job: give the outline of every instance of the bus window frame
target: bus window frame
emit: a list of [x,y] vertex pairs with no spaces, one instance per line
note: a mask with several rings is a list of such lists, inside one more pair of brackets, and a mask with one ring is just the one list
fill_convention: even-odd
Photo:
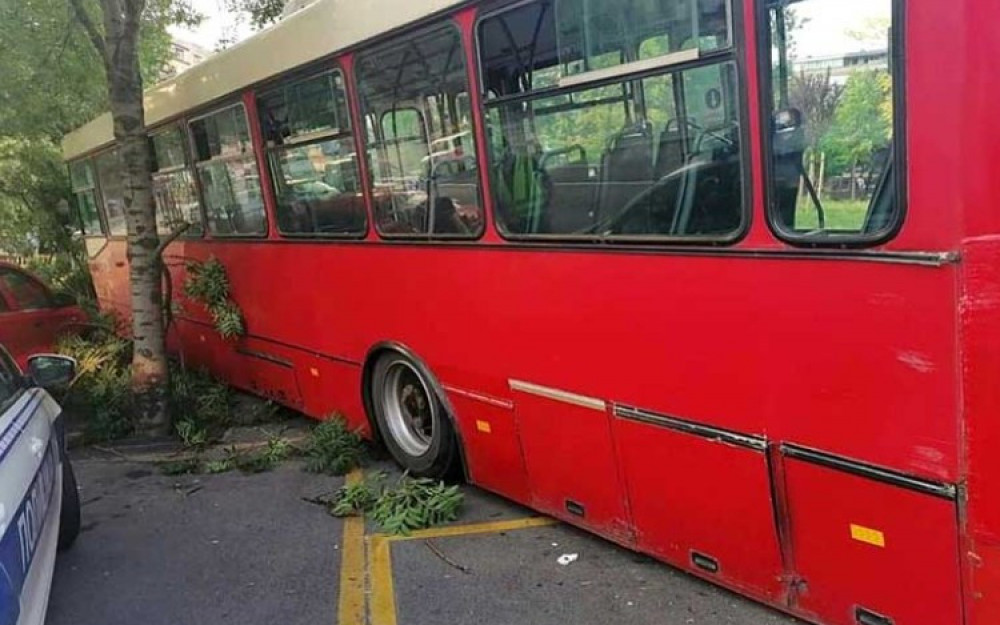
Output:
[[492,151],[487,143],[481,167],[485,167],[493,210],[490,219],[497,234],[506,242],[534,246],[565,245],[573,249],[607,248],[617,246],[632,249],[664,248],[669,249],[704,247],[713,248],[732,247],[744,240],[751,231],[754,217],[754,175],[752,138],[749,125],[752,116],[748,74],[750,66],[745,28],[744,5],[755,0],[726,0],[730,38],[727,47],[702,53],[695,59],[608,77],[566,87],[554,85],[523,93],[489,98],[482,69],[481,40],[483,21],[538,2],[549,1],[554,5],[559,0],[522,0],[509,4],[497,6],[480,13],[473,24],[476,67],[476,87],[479,93],[479,113],[486,124],[489,107],[521,101],[541,99],[660,76],[667,76],[698,68],[732,63],[735,68],[737,109],[739,123],[741,182],[740,226],[725,235],[620,235],[609,237],[556,234],[519,234],[509,232],[502,227],[492,194],[494,183]]
[[[427,148],[424,158],[429,157],[431,153],[430,148],[431,140],[429,134],[429,128],[424,111],[414,106],[403,106],[384,111],[378,118],[378,132],[374,135],[386,151],[390,151],[390,146],[397,148],[403,143],[418,141],[422,141]],[[394,120],[399,113],[404,111],[412,111],[416,113],[419,119],[420,136],[408,136],[387,138],[386,128],[386,118],[391,114]]]
[[[470,55],[466,45],[461,26],[452,14],[378,40],[373,44],[358,51],[352,66],[353,93],[358,109],[359,119],[366,128],[358,134],[366,163],[367,178],[365,182],[370,190],[370,218],[373,223],[371,229],[380,241],[400,243],[451,244],[466,244],[482,240],[486,234],[491,217],[486,203],[489,191],[481,173],[488,155],[479,153],[478,129],[474,116],[482,113],[482,107],[477,111],[472,105],[471,90],[477,88],[481,80],[478,65],[478,44],[475,39],[478,20],[472,25],[475,48],[472,52],[476,62],[470,68]],[[427,34],[448,30],[456,35],[465,77],[466,89],[463,93],[469,98],[470,128],[477,169],[475,180],[481,222],[477,231],[468,233],[387,233],[380,228],[378,222],[374,164],[367,161],[370,150],[379,149],[372,144],[368,126],[364,120],[371,118],[376,119],[377,132],[373,129],[375,143],[386,141],[380,137],[382,120],[382,113],[373,118],[372,111],[366,111],[362,99],[359,66],[364,59],[386,49],[396,46],[408,39],[418,38]],[[428,129],[424,123],[424,134]]]
[[[253,136],[250,116],[243,98],[243,92],[231,97],[234,101],[217,105],[195,115],[184,118],[185,134],[191,158],[191,162],[203,218],[205,237],[212,239],[239,240],[268,240],[271,227],[267,198],[260,168],[257,150]],[[224,111],[237,107],[241,108],[248,135],[248,142],[250,146],[250,155],[253,159],[254,165],[258,170],[257,174],[264,224],[263,233],[217,233],[210,228],[204,186],[201,181],[198,165],[204,163],[228,162],[247,157],[246,154],[213,157],[203,161],[197,160],[196,144],[192,127],[194,123],[213,116]]]
[[906,113],[906,80],[905,63],[906,25],[905,0],[891,0],[891,45],[889,51],[892,82],[893,126],[892,152],[897,208],[893,213],[891,226],[878,232],[867,234],[860,232],[837,232],[799,233],[791,232],[781,224],[776,205],[772,201],[774,195],[771,156],[771,129],[775,94],[773,78],[771,50],[772,42],[768,1],[758,0],[754,17],[758,55],[757,66],[759,81],[759,121],[761,129],[760,154],[765,221],[772,235],[788,245],[800,248],[819,249],[829,248],[854,249],[875,247],[888,243],[899,235],[908,217],[908,197]]
[[[328,131],[315,131],[291,138],[288,142],[281,145],[270,146],[262,130],[261,141],[264,161],[267,166],[271,193],[274,201],[275,221],[274,227],[279,239],[300,240],[336,240],[340,241],[363,240],[367,238],[372,228],[367,187],[361,166],[363,156],[359,153],[355,127],[351,108],[353,95],[348,85],[349,76],[338,60],[334,60],[331,66],[314,67],[306,71],[290,72],[275,78],[261,87],[252,90],[252,96],[257,104],[257,123],[260,124],[260,98],[288,86],[329,75],[340,74],[346,117],[346,128],[338,128],[336,132]],[[355,151],[355,163],[364,215],[364,228],[358,231],[344,233],[286,232],[282,229],[278,214],[279,206],[278,185],[271,160],[271,154],[292,146],[303,147],[327,141],[338,141],[349,139]]]
[[[102,239],[107,240],[109,236],[103,206],[103,197],[100,190],[94,156],[84,156],[67,162],[67,174],[71,183],[71,191],[75,202],[80,193],[90,193],[93,198],[101,231],[97,233],[91,233],[84,230],[82,218],[79,211],[79,207],[75,205],[76,219],[82,237],[86,239]],[[89,167],[91,172],[92,186],[88,187],[77,187],[73,184],[71,171],[74,166],[82,163]]]
[[[405,106],[384,111],[379,118],[379,125],[381,134],[383,138],[382,142],[387,143],[391,142],[408,141],[416,139],[420,139],[429,145],[428,126],[423,111],[413,106]],[[413,111],[419,116],[421,133],[419,137],[411,136],[394,136],[390,139],[386,139],[386,117],[392,113],[394,117],[399,113],[405,111]]]
[[[105,240],[126,240],[128,237],[128,221],[123,209],[123,217],[125,218],[126,230],[124,234],[116,234],[111,232],[110,225],[107,215],[103,186],[101,182],[97,162],[99,158],[121,149],[116,141],[94,152],[90,159],[93,163],[95,179],[95,186],[100,198],[100,202],[99,207],[102,220],[102,225]],[[119,160],[122,158],[119,153]]]
[[[189,133],[188,118],[179,118],[156,127],[148,132],[151,162],[157,166],[156,170],[151,169],[151,182],[158,174],[171,174],[185,169],[191,174],[193,186],[199,209],[198,213],[201,220],[201,231],[193,234],[189,226],[179,237],[190,240],[200,240],[206,237],[208,228],[205,207],[193,156],[193,143]],[[185,161],[183,165],[178,165],[165,169],[160,169],[156,154],[154,143],[155,137],[176,130],[180,135]],[[169,237],[171,233],[157,233],[161,237]]]

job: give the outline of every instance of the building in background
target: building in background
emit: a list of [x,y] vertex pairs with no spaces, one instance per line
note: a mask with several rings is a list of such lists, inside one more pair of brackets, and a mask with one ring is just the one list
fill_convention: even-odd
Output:
[[852,73],[862,70],[876,70],[889,71],[889,57],[887,48],[879,50],[863,50],[837,55],[801,58],[793,60],[793,69],[796,74],[800,72],[807,75],[822,74],[829,72],[831,81],[835,84],[843,85]]
[[163,80],[173,77],[202,62],[213,53],[209,50],[199,45],[174,37],[171,43],[171,56],[165,65],[161,77]]

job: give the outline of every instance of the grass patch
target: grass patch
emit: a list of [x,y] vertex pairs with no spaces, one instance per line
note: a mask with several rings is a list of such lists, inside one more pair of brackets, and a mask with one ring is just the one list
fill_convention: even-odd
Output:
[[425,478],[412,478],[405,474],[392,486],[386,485],[385,473],[378,473],[357,484],[345,485],[334,494],[333,500],[327,503],[330,514],[337,516],[349,516],[366,512],[382,530],[388,533],[406,535],[415,530],[427,528],[458,520],[464,501],[464,496],[457,485],[448,485],[443,482]]
[[306,469],[311,472],[332,475],[343,475],[360,465],[364,456],[364,445],[359,433],[350,429],[342,417],[334,416],[314,427],[304,450]]
[[[827,230],[836,230],[859,231],[863,228],[868,210],[868,202],[864,200],[837,200],[825,197],[822,202]],[[818,217],[815,207],[810,199],[800,199],[796,213],[795,229],[808,231],[816,229],[818,225]]]

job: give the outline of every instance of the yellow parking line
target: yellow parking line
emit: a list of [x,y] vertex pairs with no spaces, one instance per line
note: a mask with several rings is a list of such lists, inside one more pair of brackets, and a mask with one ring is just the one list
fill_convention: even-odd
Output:
[[[553,525],[558,522],[547,517],[531,517],[520,519],[473,524],[459,525],[415,531],[407,535],[375,534],[369,537],[369,571],[371,583],[370,625],[396,625],[396,610],[391,551],[391,543],[399,541],[460,536],[475,534],[492,533]],[[347,621],[342,621],[340,625],[348,625]]]
[[[341,565],[338,615],[337,625],[365,625],[365,596],[364,519],[361,515],[345,518],[341,551]],[[356,469],[346,476],[346,484],[358,484],[364,478],[360,469]]]
[[391,539],[383,535],[373,535],[370,540],[371,610],[371,625],[396,625],[396,611],[390,547]]
[[548,517],[530,517],[526,518],[471,524],[447,526],[414,531],[407,535],[380,535],[389,540],[398,541],[459,536],[486,533],[493,533],[554,525],[557,521]]

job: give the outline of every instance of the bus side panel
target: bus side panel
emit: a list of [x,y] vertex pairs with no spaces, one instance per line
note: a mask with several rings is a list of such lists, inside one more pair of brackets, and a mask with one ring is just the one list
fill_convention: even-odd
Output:
[[623,543],[630,543],[630,523],[627,516],[623,489],[618,478],[618,467],[612,440],[610,418],[606,410],[595,405],[586,407],[522,392],[515,392],[515,407],[531,490],[532,506],[559,519],[588,528]]
[[423,359],[444,384],[508,399],[507,382],[512,377],[743,433],[758,434],[933,479],[952,482],[957,478],[955,267],[848,261],[604,253],[584,250],[553,253],[513,248],[423,246],[362,243],[268,243],[218,241],[185,255],[215,254],[229,271],[233,296],[245,313],[249,334],[333,358],[361,361],[375,344],[396,340]]
[[304,404],[303,412],[317,418],[324,419],[334,416],[344,417],[351,429],[360,431],[365,437],[371,437],[371,430],[362,401],[361,386],[362,370],[360,365],[323,358],[308,354],[300,354],[296,359],[297,376]]
[[853,625],[872,623],[893,623],[901,625],[961,625],[962,619],[956,502],[799,460],[788,458],[784,459],[795,567],[802,580],[798,597],[800,609],[832,625]]
[[[332,359],[360,362],[372,347],[385,340],[405,344],[447,386],[513,402],[534,506],[630,545],[632,541],[627,499],[609,411],[578,406],[575,402],[620,402],[655,413],[836,454],[935,480],[958,481],[956,269],[955,265],[839,258],[701,256],[583,250],[540,251],[505,244],[501,250],[485,246],[352,243],[285,243],[218,240],[196,246],[184,256],[215,254],[229,271],[233,296],[244,311],[251,336]],[[570,402],[510,390],[514,380],[569,396]],[[360,383],[334,378],[339,393],[360,395]],[[459,415],[463,441],[470,438],[469,422]],[[634,452],[632,443],[620,446],[621,457]],[[760,493],[756,507],[766,507],[768,493]],[[223,374],[230,356],[221,354]]]
[[299,355],[297,350],[290,350],[253,337],[241,337],[227,340],[228,347],[233,351],[230,361],[230,369],[229,380],[233,385],[268,399],[298,410],[303,410],[302,396],[297,378],[298,368],[293,360]]
[[964,424],[967,482],[967,511],[963,519],[966,557],[968,625],[993,625],[1000,622],[1000,499],[997,495],[1000,491],[1000,409],[1000,236],[966,242],[962,250],[963,266],[960,312],[962,325],[962,359]]
[[615,426],[639,548],[662,558],[679,567],[777,603],[783,600],[781,555],[776,532],[767,461],[764,451],[703,438],[653,425],[619,418]]
[[484,398],[476,398],[465,392],[448,388],[448,399],[454,409],[462,439],[464,456],[469,479],[477,485],[526,505],[530,504],[530,492],[512,404]]
[[230,382],[224,369],[224,358],[228,352],[224,350],[224,343],[211,326],[204,325],[185,318],[176,318],[171,329],[171,335],[177,335],[178,350],[175,354],[188,368],[203,369]]
[[129,323],[131,305],[129,272],[126,253],[126,241],[122,239],[109,239],[106,243],[89,261],[99,305],[103,312],[111,312],[118,316],[123,323]]

